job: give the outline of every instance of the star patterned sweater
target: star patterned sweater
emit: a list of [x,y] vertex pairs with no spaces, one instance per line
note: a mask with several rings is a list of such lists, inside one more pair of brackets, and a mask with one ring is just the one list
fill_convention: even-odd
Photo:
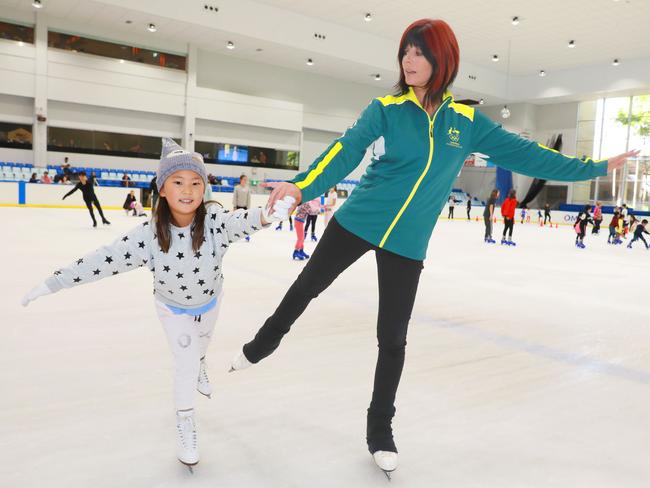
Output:
[[144,222],[113,242],[86,255],[64,268],[57,270],[45,283],[52,292],[91,282],[146,266],[154,273],[154,293],[157,299],[169,306],[189,310],[204,307],[220,295],[223,281],[222,259],[230,244],[261,229],[261,208],[230,212],[217,205],[209,205],[205,219],[203,243],[197,253],[192,250],[191,226],[180,228],[171,225],[171,239],[169,251],[164,254],[158,245],[154,225]]

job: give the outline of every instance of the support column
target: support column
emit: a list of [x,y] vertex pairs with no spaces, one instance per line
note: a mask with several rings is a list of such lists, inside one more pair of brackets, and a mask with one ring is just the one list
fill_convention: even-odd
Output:
[[196,118],[195,114],[194,95],[196,87],[196,78],[198,58],[198,51],[195,45],[189,44],[187,51],[187,71],[185,93],[185,112],[183,124],[183,135],[182,144],[185,149],[189,151],[194,151],[195,145],[195,122]]
[[48,31],[46,17],[43,12],[35,11],[35,75],[33,141],[34,164],[37,166],[47,166],[47,161],[47,69],[47,40]]

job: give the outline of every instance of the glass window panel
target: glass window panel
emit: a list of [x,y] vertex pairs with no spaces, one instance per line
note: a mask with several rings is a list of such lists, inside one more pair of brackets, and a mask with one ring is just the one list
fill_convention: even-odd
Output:
[[167,68],[176,69],[184,71],[186,67],[186,57],[182,55],[167,53],[149,49],[115,43],[69,34],[52,31],[48,31],[48,43],[49,47],[77,52],[102,56],[116,59],[120,59]]
[[0,21],[0,39],[23,42],[33,44],[34,42],[34,29],[32,26],[28,26],[17,24]]
[[5,122],[0,122],[0,147],[4,147],[22,149],[32,149],[32,125],[26,124],[11,123]]

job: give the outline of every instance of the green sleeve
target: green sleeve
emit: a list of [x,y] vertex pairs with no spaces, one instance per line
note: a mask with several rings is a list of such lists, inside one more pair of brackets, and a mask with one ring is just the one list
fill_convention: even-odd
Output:
[[542,179],[562,181],[579,181],[607,175],[607,160],[594,161],[588,158],[584,161],[578,158],[564,155],[554,150],[532,141],[527,140],[507,131],[476,109],[472,139],[472,152],[477,152],[488,155],[494,164],[521,174]]
[[383,134],[384,126],[384,116],[382,103],[375,99],[365,109],[358,120],[340,137],[335,140],[311,165],[307,170],[299,174],[292,181],[302,192],[302,201],[308,201],[322,194],[327,190],[337,184],[359,165],[365,154],[366,150],[370,144]]

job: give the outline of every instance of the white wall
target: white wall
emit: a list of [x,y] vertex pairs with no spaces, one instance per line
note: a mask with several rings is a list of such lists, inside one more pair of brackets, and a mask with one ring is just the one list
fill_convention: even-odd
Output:
[[200,50],[198,50],[197,86],[295,102],[303,105],[303,127],[341,133],[356,120],[363,109],[374,97],[386,94],[386,90],[330,78],[319,75],[236,58]]

